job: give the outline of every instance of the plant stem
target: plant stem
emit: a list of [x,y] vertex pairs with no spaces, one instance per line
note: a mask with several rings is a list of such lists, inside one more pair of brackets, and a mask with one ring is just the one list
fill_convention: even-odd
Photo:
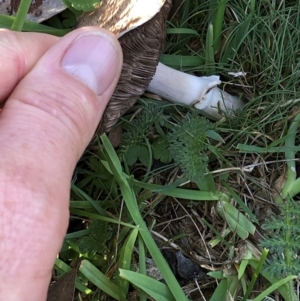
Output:
[[[289,245],[291,238],[290,240],[291,235],[290,218],[290,206],[289,208],[290,202],[291,201],[287,200],[284,202],[285,208],[284,207],[285,215],[285,228],[284,226],[285,232],[285,241],[286,243],[284,249],[285,250],[284,253],[285,259],[284,257],[285,265],[289,268],[286,270],[290,270],[291,266],[291,246]],[[290,275],[286,275],[284,276],[288,276]]]
[[23,27],[24,23],[26,19],[27,14],[32,1],[30,0],[21,0],[16,16],[13,23],[11,27],[11,30],[17,31],[21,31]]
[[[295,292],[292,279],[293,279],[297,277],[293,276],[290,276],[288,277],[293,278],[289,281],[283,285],[277,288],[277,289],[285,301],[299,301]],[[273,285],[274,283],[278,282],[278,279],[274,277],[273,277],[271,273],[264,270],[263,270],[259,273],[265,278]],[[256,269],[258,269],[257,268],[259,264],[258,260],[254,259],[256,260],[250,260],[249,262],[252,267]]]
[[210,23],[208,27],[206,41],[206,53],[205,57],[206,57],[205,61],[206,73],[208,75],[215,73],[215,69],[214,50],[214,33],[213,24]]
[[219,51],[221,42],[222,32],[222,27],[224,19],[224,16],[228,0],[221,0],[217,2],[219,3],[215,3],[212,5],[216,7],[215,8],[216,12],[213,15],[213,19],[212,17],[211,22],[213,22],[214,40],[214,53],[216,53]]
[[289,197],[290,199],[300,192],[300,178],[296,179],[296,172],[295,155],[295,151],[289,149],[295,146],[295,139],[298,132],[297,131],[300,120],[300,114],[297,114],[292,122],[288,131],[286,140],[285,141],[285,146],[287,150],[285,152],[285,157],[287,161],[287,165],[286,180],[280,193],[275,199],[276,204],[283,204],[284,200]]
[[242,301],[246,301],[253,290],[254,285],[258,277],[261,272],[263,267],[263,263],[264,263],[266,259],[268,254],[268,250],[264,249],[262,252],[262,254],[258,262],[258,263],[257,267],[256,267],[250,283],[247,289],[247,291],[244,296],[242,300]]
[[[141,236],[139,234],[138,238],[139,252],[139,272],[144,275],[146,275],[146,254],[143,240]],[[143,291],[141,289],[140,294],[140,301],[146,301],[147,299],[147,294]]]

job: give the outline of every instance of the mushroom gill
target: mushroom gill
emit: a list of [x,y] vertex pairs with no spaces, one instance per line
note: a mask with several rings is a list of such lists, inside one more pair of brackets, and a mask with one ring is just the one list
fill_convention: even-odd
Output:
[[[137,3],[141,9],[143,3],[149,5],[149,0],[145,1],[129,1],[103,0],[99,7],[99,9],[92,13],[83,15],[80,19],[78,27],[89,25],[95,26],[96,25],[107,29],[119,36],[119,41],[123,50],[123,66],[119,81],[106,109],[98,129],[99,134],[109,131],[117,121],[129,108],[133,106],[139,96],[143,94],[148,86],[156,70],[163,47],[166,36],[166,21],[172,5],[172,0],[151,0],[152,11],[142,10],[147,12],[143,17],[138,17],[139,12]],[[134,12],[129,16],[125,15]]]

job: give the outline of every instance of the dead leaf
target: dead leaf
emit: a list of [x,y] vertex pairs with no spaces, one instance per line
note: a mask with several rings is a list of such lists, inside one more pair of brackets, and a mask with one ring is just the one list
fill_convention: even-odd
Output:
[[73,301],[74,298],[75,284],[77,272],[77,267],[75,267],[69,272],[68,272],[60,278],[58,279],[56,283],[52,284],[49,288],[47,297],[47,301]]

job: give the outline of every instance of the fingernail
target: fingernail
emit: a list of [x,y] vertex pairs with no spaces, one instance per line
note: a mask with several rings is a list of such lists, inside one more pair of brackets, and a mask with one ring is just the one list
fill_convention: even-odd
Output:
[[62,59],[61,65],[64,70],[84,83],[97,94],[102,94],[109,86],[116,75],[118,64],[118,55],[116,50],[109,40],[100,35],[95,34],[93,35],[86,35],[80,37],[72,43]]

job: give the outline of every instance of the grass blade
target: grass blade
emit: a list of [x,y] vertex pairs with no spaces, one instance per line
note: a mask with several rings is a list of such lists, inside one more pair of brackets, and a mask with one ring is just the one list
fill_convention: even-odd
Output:
[[[133,229],[131,233],[122,247],[121,251],[120,252],[120,256],[118,261],[118,265],[120,269],[124,269],[129,270],[130,268],[134,245],[136,241],[138,233],[138,229]],[[129,286],[129,282],[123,279],[119,278],[118,279],[119,285],[122,290],[124,293],[124,295],[127,295]]]
[[187,300],[185,295],[166,261],[160,251],[146,225],[139,211],[135,195],[126,178],[123,174],[121,166],[116,153],[106,135],[102,135],[101,140],[104,146],[106,158],[111,170],[115,176],[116,180],[120,186],[121,192],[129,212],[132,218],[136,225],[139,225],[140,229],[140,233],[148,250],[157,266],[160,270],[169,288],[172,292],[174,297],[177,301],[182,301]]
[[145,275],[131,271],[122,269],[120,269],[120,277],[129,281],[133,284],[141,289],[145,292],[155,300],[166,301],[175,301],[174,296],[166,285],[152,278]]
[[104,292],[112,297],[117,300],[125,300],[125,297],[123,293],[117,285],[112,282],[109,278],[100,271],[92,264],[87,260],[83,260],[80,265],[79,269],[86,278]]
[[214,50],[214,42],[213,25],[211,24],[209,24],[207,32],[206,41],[206,57],[205,61],[206,71],[206,75],[211,75],[215,73],[215,69]]
[[256,228],[255,227],[248,219],[233,206],[230,203],[221,201],[218,204],[217,208],[220,215],[225,219],[232,230],[232,231],[236,232],[238,236],[239,236],[243,239],[246,239],[249,235],[250,234],[254,234]]
[[[31,21],[25,20],[22,29],[24,31],[45,33],[57,36],[63,36],[69,32],[70,32],[70,29],[58,29],[54,28],[41,24],[36,23]],[[12,25],[17,17],[9,16],[0,14],[0,28],[4,28],[11,29]]]
[[17,31],[21,31],[23,27],[24,23],[26,19],[27,14],[32,1],[30,0],[21,0],[16,16],[11,27],[11,30]]

